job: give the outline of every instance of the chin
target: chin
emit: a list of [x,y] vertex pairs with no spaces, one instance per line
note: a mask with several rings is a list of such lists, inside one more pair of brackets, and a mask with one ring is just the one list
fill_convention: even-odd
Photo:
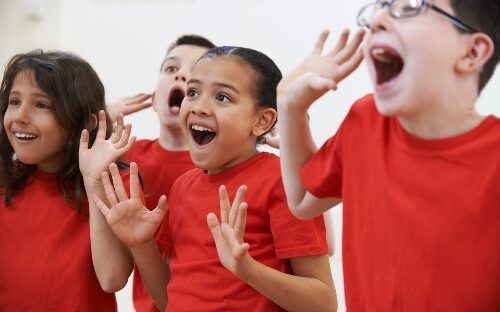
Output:
[[377,111],[383,116],[386,117],[391,117],[397,115],[397,114],[400,109],[399,105],[398,105],[397,101],[379,100],[381,99],[376,98],[375,103]]
[[165,122],[165,127],[171,131],[177,131],[181,132],[182,130],[180,123],[176,122],[167,122],[166,124]]

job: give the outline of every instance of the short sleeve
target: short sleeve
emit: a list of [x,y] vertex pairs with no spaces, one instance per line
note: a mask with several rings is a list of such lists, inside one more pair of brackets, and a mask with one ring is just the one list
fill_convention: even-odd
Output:
[[323,255],[328,253],[328,247],[326,239],[326,230],[323,215],[306,221],[300,220],[293,216],[287,204],[283,186],[280,179],[279,182],[273,190],[268,203],[271,229],[274,238],[275,248],[277,258],[284,259],[305,256]]
[[159,228],[157,231],[156,236],[156,242],[160,251],[162,255],[162,257],[166,257],[172,248],[173,244],[172,245],[172,240],[171,233],[168,221],[169,219],[169,212],[167,211]]
[[310,193],[319,198],[331,197],[342,198],[342,176],[343,172],[342,159],[342,128],[340,128],[336,135],[327,140],[323,145],[303,167],[301,170],[300,175],[302,181],[305,187]]

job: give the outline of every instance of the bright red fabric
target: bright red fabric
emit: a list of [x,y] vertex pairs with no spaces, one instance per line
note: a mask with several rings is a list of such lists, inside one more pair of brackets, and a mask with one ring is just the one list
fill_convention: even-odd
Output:
[[[155,140],[142,140],[136,141],[131,149],[127,154],[127,160],[137,162],[142,179],[146,205],[150,210],[155,208],[161,195],[168,195],[171,187],[176,178],[194,167],[190,155],[188,151],[168,151],[161,147],[157,139]],[[134,307],[137,312],[158,312],[144,285],[138,270],[135,267],[133,281],[133,299]]]
[[13,311],[116,311],[117,307],[114,294],[107,294],[102,291],[93,268],[91,257],[88,213],[80,215],[65,202],[58,187],[55,175],[37,171],[34,175],[32,183],[15,195],[12,206],[4,206],[4,197],[0,194],[0,288],[0,311],[6,312]]
[[343,259],[346,301],[348,311],[500,311],[500,119],[490,115],[478,126],[469,132],[449,139],[425,140],[414,137],[401,128],[396,118],[385,118],[376,111],[373,96],[367,96],[354,104],[336,135],[327,141],[314,157],[302,168],[301,175],[307,189],[318,197],[338,197],[343,199]]
[[171,278],[167,288],[169,312],[184,311],[281,311],[280,308],[224,268],[219,260],[212,235],[206,221],[207,214],[212,211],[219,217],[219,203],[218,188],[225,184],[232,202],[238,186],[245,184],[248,188],[245,199],[248,204],[247,224],[244,241],[250,244],[250,253],[257,261],[283,272],[291,273],[288,258],[326,254],[328,251],[323,216],[310,221],[300,221],[291,214],[287,205],[281,178],[278,156],[268,153],[260,153],[249,160],[219,174],[207,175],[200,169],[193,169],[177,179],[170,192],[168,213],[158,235],[158,243],[161,251],[171,251],[172,257],[170,262]]

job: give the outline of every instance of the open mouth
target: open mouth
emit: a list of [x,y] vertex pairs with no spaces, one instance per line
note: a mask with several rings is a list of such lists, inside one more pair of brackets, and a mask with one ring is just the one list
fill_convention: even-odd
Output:
[[28,141],[36,139],[38,137],[35,135],[27,133],[15,132],[14,133],[15,138],[21,141]]
[[216,132],[208,128],[198,125],[191,125],[190,129],[191,135],[193,139],[198,145],[203,146],[208,144],[215,138],[216,134]]
[[373,59],[376,73],[376,84],[381,85],[395,79],[403,71],[404,63],[402,59],[396,51],[383,48],[373,48],[371,51],[371,55]]
[[179,88],[174,88],[176,89],[171,90],[168,101],[169,107],[176,107],[180,108],[185,95],[184,91],[183,90]]

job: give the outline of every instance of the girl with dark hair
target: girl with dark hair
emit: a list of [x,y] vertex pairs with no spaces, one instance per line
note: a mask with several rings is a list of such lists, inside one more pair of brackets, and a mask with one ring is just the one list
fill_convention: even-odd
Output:
[[[298,220],[289,212],[282,183],[278,157],[273,154],[257,151],[256,145],[261,137],[271,130],[276,121],[276,87],[282,76],[274,62],[265,55],[255,50],[237,47],[218,47],[207,51],[197,62],[187,83],[187,92],[180,109],[180,121],[194,164],[198,167],[187,172],[175,181],[170,192],[169,209],[166,215],[166,197],[161,197],[156,208],[151,211],[144,207],[140,198],[136,164],[131,164],[131,196],[125,195],[116,165],[110,166],[113,182],[112,186],[107,174],[103,175],[103,181],[111,208],[96,197],[95,200],[113,231],[130,249],[147,288],[160,310],[178,311],[335,311],[337,306],[335,290],[330,272],[324,222],[322,217],[307,221]],[[155,243],[154,234],[163,218],[162,224]],[[167,266],[162,260],[161,253],[168,254]],[[230,203],[229,194],[235,198]]]
[[[38,50],[29,53],[15,55],[6,66],[0,90],[0,116],[1,120],[0,143],[0,243],[0,311],[116,311],[115,294],[107,294],[101,288],[92,264],[89,228],[89,213],[83,178],[79,168],[79,141],[82,130],[86,129],[87,137],[92,145],[98,140],[108,146],[108,154],[118,157],[126,148],[130,132],[130,125],[124,130],[122,119],[112,134],[111,123],[104,112],[105,106],[104,88],[96,73],[87,62],[75,55],[62,52],[45,52]],[[96,125],[99,114],[101,122],[101,138],[96,138],[98,131]],[[120,168],[126,166],[119,162]]]

